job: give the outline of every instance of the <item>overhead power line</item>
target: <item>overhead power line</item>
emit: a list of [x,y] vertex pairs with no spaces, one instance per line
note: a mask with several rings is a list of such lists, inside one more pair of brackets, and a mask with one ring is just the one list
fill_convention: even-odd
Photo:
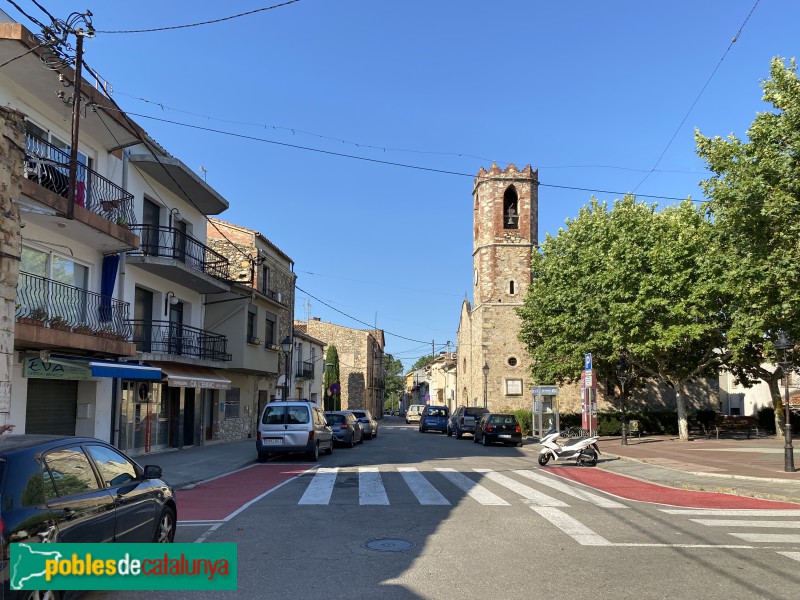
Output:
[[218,23],[246,16],[287,6],[298,2],[301,0],[289,0],[280,4],[256,9],[241,13],[216,19],[209,20],[196,23],[147,29],[129,30],[97,30],[97,33],[112,34],[129,34],[159,32],[197,27],[212,24]]

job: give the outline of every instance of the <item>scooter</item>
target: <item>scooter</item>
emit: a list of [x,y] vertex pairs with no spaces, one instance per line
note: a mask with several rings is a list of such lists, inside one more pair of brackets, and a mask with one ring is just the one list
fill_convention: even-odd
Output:
[[586,466],[595,466],[600,452],[597,442],[599,438],[596,436],[573,439],[563,445],[558,444],[559,432],[554,429],[550,429],[540,442],[543,447],[540,452],[538,459],[540,465],[545,466],[551,458],[555,461],[575,459],[577,465]]

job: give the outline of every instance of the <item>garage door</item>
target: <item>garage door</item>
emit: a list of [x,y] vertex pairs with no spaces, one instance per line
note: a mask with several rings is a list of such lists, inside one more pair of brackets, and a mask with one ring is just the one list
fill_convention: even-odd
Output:
[[35,434],[75,435],[77,403],[78,381],[38,379],[28,379],[28,389],[25,432]]

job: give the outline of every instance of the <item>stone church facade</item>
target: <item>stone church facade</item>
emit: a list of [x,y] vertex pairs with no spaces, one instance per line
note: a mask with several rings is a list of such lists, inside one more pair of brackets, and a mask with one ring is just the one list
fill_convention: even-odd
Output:
[[494,163],[489,170],[481,169],[473,183],[473,304],[465,299],[462,305],[457,338],[458,405],[486,406],[494,412],[531,407],[532,383],[530,373],[530,359],[518,335],[521,322],[515,310],[522,305],[531,279],[531,257],[538,244],[538,172],[529,165],[520,171],[512,163],[502,170]]

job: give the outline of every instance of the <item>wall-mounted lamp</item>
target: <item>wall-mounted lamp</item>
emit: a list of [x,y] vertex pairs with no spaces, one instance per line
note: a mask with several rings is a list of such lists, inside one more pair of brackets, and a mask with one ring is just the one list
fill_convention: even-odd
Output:
[[168,291],[165,298],[165,304],[164,315],[167,316],[169,311],[169,306],[174,306],[178,304],[179,300],[173,291]]
[[172,228],[173,221],[181,221],[183,218],[178,208],[171,208],[169,215],[169,228]]

